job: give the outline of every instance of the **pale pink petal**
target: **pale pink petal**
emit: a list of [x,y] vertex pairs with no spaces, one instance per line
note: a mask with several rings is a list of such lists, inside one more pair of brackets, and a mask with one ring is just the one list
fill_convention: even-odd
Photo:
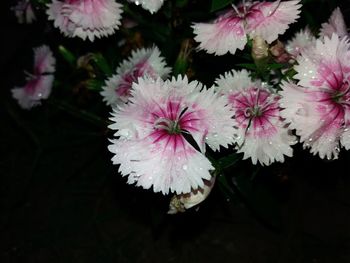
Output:
[[155,47],[145,49],[145,48],[132,51],[131,56],[127,59],[121,62],[116,71],[116,73],[106,80],[105,84],[102,88],[101,94],[107,105],[118,105],[126,103],[130,97],[132,84],[140,77],[147,76],[154,78],[160,77],[165,79],[169,74],[171,70],[167,65],[164,59],[161,55],[159,49]]
[[155,13],[156,12],[160,9],[163,4],[164,0],[128,0],[131,2],[135,3],[137,5],[141,5],[142,7],[143,8],[147,10],[151,13]]
[[236,129],[234,136],[237,151],[244,153],[244,159],[251,158],[254,165],[258,162],[263,165],[268,165],[275,161],[284,162],[284,156],[292,156],[292,148],[289,146],[295,144],[295,137],[291,135],[280,115],[280,109],[278,104],[279,96],[272,93],[262,85],[260,81],[252,81],[247,70],[237,71],[233,70],[216,80],[217,92],[226,98],[234,113],[234,118],[232,121]]
[[209,53],[217,55],[223,55],[227,53],[235,54],[237,49],[242,50],[245,46],[247,42],[247,39],[244,27],[244,20],[238,17],[236,17],[232,10],[230,10],[211,23],[194,23],[192,27],[195,35],[194,39],[201,44],[199,44],[199,49],[205,50]]
[[35,52],[34,59],[34,71],[36,74],[53,73],[55,70],[55,64],[56,60],[54,57],[52,52],[48,46],[44,45],[34,49],[34,54]]
[[64,35],[70,37],[78,36],[84,40],[87,38],[91,41],[94,41],[95,37],[100,38],[113,34],[118,29],[121,24],[122,5],[112,0],[69,0],[61,1],[53,0],[52,3],[48,4],[47,15],[48,13],[48,19],[54,21],[54,26],[59,28]]
[[284,33],[288,29],[290,24],[296,22],[297,18],[299,18],[300,10],[301,7],[300,0],[293,0],[291,1],[260,2],[254,2],[249,11],[246,18],[247,24],[247,31],[251,38],[253,38],[256,36],[260,36],[264,39],[269,43],[270,43],[277,39],[279,35]]
[[48,75],[44,76],[39,76],[35,79],[29,80],[24,87],[15,87],[12,91],[12,95],[18,102],[20,106],[24,109],[29,109],[33,107],[41,104],[40,100],[47,99],[51,92],[52,84],[54,79],[53,75]]
[[314,48],[304,51],[298,59],[298,63],[295,67],[297,74],[293,77],[299,80],[298,84],[305,87],[313,86],[314,87],[329,89],[336,85],[339,80],[343,79],[344,73],[348,74],[350,71],[350,65],[348,64],[350,44],[348,40],[346,39],[339,40],[338,35],[333,35],[331,39],[326,37],[324,40],[317,40]]
[[309,28],[304,28],[306,29],[301,30],[295,34],[293,38],[287,42],[286,47],[287,52],[293,56],[294,58],[301,54],[301,52],[302,52],[316,44],[316,39],[312,34]]
[[327,37],[331,38],[334,33],[338,35],[340,37],[348,36],[347,28],[342,14],[339,7],[337,7],[332,13],[332,14],[327,22],[321,25],[320,34],[321,37],[327,36]]
[[347,151],[348,150],[350,149],[350,130],[348,125],[344,130],[343,134],[341,136],[340,141],[341,139],[341,143]]

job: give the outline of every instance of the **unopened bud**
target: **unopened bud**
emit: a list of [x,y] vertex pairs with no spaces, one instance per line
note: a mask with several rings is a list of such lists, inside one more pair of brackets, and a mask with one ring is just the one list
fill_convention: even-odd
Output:
[[268,45],[265,40],[261,37],[260,36],[256,36],[253,40],[252,51],[252,56],[254,60],[259,60],[264,59],[268,57]]
[[189,209],[197,205],[205,200],[210,193],[214,185],[216,176],[213,176],[210,181],[206,180],[204,181],[205,183],[203,187],[196,190],[191,191],[190,193],[178,195],[174,195],[170,201],[168,214],[175,214],[179,212],[185,212],[186,209]]

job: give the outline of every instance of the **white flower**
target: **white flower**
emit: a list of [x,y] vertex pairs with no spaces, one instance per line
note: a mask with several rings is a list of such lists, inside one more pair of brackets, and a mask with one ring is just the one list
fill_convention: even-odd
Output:
[[113,34],[119,27],[121,24],[120,20],[122,11],[122,5],[114,1],[116,0],[67,0],[61,1],[53,0],[52,3],[48,4],[47,15],[48,13],[48,19],[54,21],[54,26],[59,28],[64,35],[68,37],[74,37],[78,36],[84,40],[87,38],[91,41],[94,41],[95,37],[99,38]]
[[284,33],[288,28],[291,23],[295,22],[299,16],[301,4],[299,4],[300,0],[289,1],[261,2],[256,1],[252,2],[242,2],[237,7],[233,5],[230,9],[221,15],[211,23],[195,23],[193,26],[196,41],[200,43],[199,48],[216,55],[223,55],[229,52],[234,55],[237,49],[243,50],[247,42],[247,35],[251,38],[258,36],[270,43],[277,39],[279,35]]
[[279,96],[273,93],[263,86],[260,81],[252,81],[247,70],[237,71],[233,70],[216,79],[217,91],[225,97],[234,112],[234,117],[233,124],[237,129],[234,135],[236,142],[238,152],[244,153],[243,159],[251,158],[254,165],[258,162],[263,165],[268,165],[275,161],[284,162],[284,155],[291,157],[293,151],[290,145],[295,144],[295,137],[291,135],[280,115],[280,109],[278,104]]
[[26,79],[28,81],[24,87],[16,87],[12,90],[12,94],[14,98],[18,100],[19,105],[24,109],[29,109],[35,106],[40,104],[40,100],[47,99],[51,92],[52,85],[54,78],[53,74],[55,70],[55,64],[56,60],[53,55],[49,47],[45,45],[35,48],[34,49],[34,68],[33,73],[25,73],[28,75]]
[[[204,186],[203,180],[211,180],[210,172],[214,168],[204,154],[206,142],[214,151],[232,142],[233,128],[231,124],[231,113],[224,98],[218,97],[213,91],[202,88],[201,84],[195,81],[189,82],[186,77],[180,77],[164,82],[159,78],[155,80],[151,78],[140,78],[137,83],[133,84],[132,94],[129,103],[114,109],[112,120],[114,123],[109,127],[117,131],[109,149],[114,155],[112,159],[114,164],[120,164],[119,171],[124,176],[128,176],[128,183],[133,183],[146,189],[153,187],[154,191],[166,194],[170,191],[177,194],[188,193]],[[198,149],[188,142],[188,135],[197,143]]]
[[103,100],[109,105],[118,105],[126,103],[130,97],[132,84],[140,77],[147,76],[154,78],[160,77],[165,78],[167,77],[171,70],[166,64],[157,47],[153,47],[151,48],[134,50],[129,58],[123,61],[116,70],[116,74],[107,79],[104,86],[102,88],[101,95],[103,96]]
[[341,147],[350,148],[350,135],[349,131],[350,125],[350,45],[347,38],[340,39],[338,35],[333,34],[332,38],[325,37],[324,40],[317,40],[316,44],[313,48],[305,50],[297,59],[298,65],[294,67],[297,72],[294,78],[298,80],[297,84],[289,82],[284,82],[282,86],[282,92],[281,107],[285,109],[281,113],[284,118],[290,123],[291,128],[296,129],[296,133],[300,136],[300,141],[304,143],[304,147],[309,148],[312,154],[317,154],[322,158],[337,158]]

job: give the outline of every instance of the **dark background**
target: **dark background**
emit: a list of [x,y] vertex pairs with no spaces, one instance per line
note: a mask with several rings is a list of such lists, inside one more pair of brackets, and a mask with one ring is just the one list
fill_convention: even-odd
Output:
[[[116,166],[111,165],[111,154],[107,151],[108,140],[111,136],[103,122],[91,122],[47,103],[30,111],[21,110],[11,97],[10,90],[13,86],[23,84],[23,68],[30,68],[32,61],[32,48],[43,43],[67,43],[55,29],[52,33],[45,23],[35,23],[31,25],[18,25],[9,7],[16,2],[1,2],[1,16],[5,22],[0,23],[1,43],[0,133],[0,263],[21,262],[65,262],[190,262],[287,263],[291,262],[330,263],[350,263],[350,154],[343,149],[339,160],[325,161],[313,156],[299,145],[295,147],[295,157],[289,159],[283,164],[276,164],[258,170],[247,161],[243,161],[225,172],[234,193],[227,192],[218,184],[205,202],[196,210],[172,216],[166,215],[169,198],[125,184],[126,180],[118,175]],[[341,5],[345,18],[349,17],[348,1],[308,1],[305,7],[306,13],[301,22],[312,21],[315,25],[326,21],[336,3]],[[66,100],[76,102],[79,109],[95,111],[103,121],[109,117],[108,108],[101,103],[99,96],[81,92],[67,93],[56,91],[58,97],[67,96]],[[101,40],[91,47],[98,50],[105,42]],[[87,45],[78,40],[72,40],[74,46]]]

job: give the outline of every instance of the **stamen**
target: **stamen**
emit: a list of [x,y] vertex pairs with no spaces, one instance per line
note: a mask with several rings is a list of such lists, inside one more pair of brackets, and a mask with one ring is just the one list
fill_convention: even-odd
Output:
[[241,15],[238,9],[234,3],[231,4],[231,5],[235,11],[237,15],[237,16],[241,17]]
[[178,120],[171,120],[166,118],[160,117],[155,121],[154,128],[168,131],[171,134],[179,134],[181,133],[181,129],[179,125]]

